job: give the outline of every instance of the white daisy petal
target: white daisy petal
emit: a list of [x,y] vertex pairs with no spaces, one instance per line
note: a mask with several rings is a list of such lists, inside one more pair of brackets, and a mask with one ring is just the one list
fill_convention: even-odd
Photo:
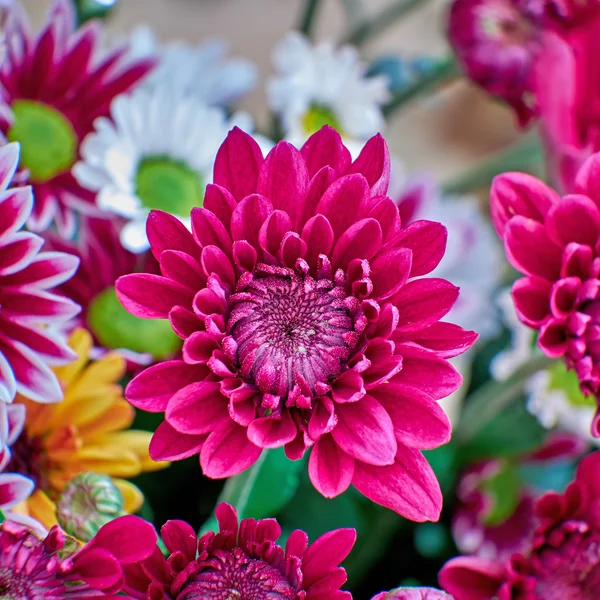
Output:
[[147,212],[143,217],[129,222],[123,228],[120,235],[121,242],[124,247],[134,253],[142,253],[149,249],[149,243],[146,234],[146,224]]

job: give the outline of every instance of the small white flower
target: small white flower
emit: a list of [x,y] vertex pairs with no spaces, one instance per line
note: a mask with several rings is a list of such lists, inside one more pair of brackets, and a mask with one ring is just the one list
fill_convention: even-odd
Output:
[[328,124],[337,129],[346,138],[365,140],[385,128],[385,123],[381,110],[382,105],[389,99],[387,78],[383,76],[366,77],[365,66],[361,64],[357,50],[350,46],[335,47],[332,43],[324,42],[313,46],[305,36],[296,32],[289,32],[273,51],[273,63],[277,74],[268,84],[268,97],[270,108],[280,117],[285,137],[296,144],[300,144],[323,125]]
[[146,89],[142,88],[130,95],[120,95],[111,104],[111,119],[101,117],[95,121],[95,132],[88,135],[81,147],[82,160],[75,165],[73,174],[81,185],[98,193],[97,204],[102,209],[119,215],[127,220],[121,234],[121,241],[126,248],[134,252],[144,252],[149,246],[144,227],[149,211],[154,208],[165,210],[177,216],[188,226],[191,207],[202,205],[205,186],[212,181],[212,172],[217,150],[234,124],[251,131],[252,123],[248,115],[239,113],[229,119],[223,109],[207,106],[195,99],[168,88]]
[[145,80],[142,85],[146,88],[166,87],[181,93],[190,95],[210,106],[225,106],[240,98],[254,87],[258,77],[258,70],[252,62],[244,59],[226,58],[227,45],[222,39],[211,39],[199,45],[193,46],[181,41],[160,45],[151,29],[146,26],[137,26],[131,35],[130,44],[132,58],[158,57],[159,61],[157,66]]

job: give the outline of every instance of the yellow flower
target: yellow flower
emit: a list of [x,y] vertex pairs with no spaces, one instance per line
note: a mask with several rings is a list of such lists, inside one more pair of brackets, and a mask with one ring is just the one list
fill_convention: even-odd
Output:
[[77,353],[79,359],[55,370],[64,392],[64,400],[57,404],[39,404],[19,396],[16,401],[25,405],[27,410],[24,432],[12,447],[12,469],[32,477],[36,483],[36,489],[32,496],[15,510],[30,515],[48,528],[56,523],[56,499],[69,481],[83,472],[93,472],[111,476],[123,495],[127,512],[136,512],[144,501],[139,488],[121,478],[135,477],[143,472],[165,468],[169,463],[152,461],[147,451],[152,433],[128,429],[134,420],[134,409],[124,400],[122,387],[118,383],[125,373],[125,360],[116,353],[111,353],[96,361],[90,361],[89,354],[92,347],[92,337],[86,330],[76,329],[70,337],[69,344]]

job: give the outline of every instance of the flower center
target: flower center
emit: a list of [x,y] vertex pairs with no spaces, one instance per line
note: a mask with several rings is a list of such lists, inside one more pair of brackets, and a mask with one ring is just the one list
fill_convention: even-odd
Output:
[[202,181],[199,174],[183,163],[167,157],[156,156],[143,159],[139,165],[135,182],[137,195],[140,199],[143,206],[149,209],[159,209],[180,216],[188,216],[192,208],[202,206],[204,194]]
[[[536,596],[545,600],[597,600],[600,587],[600,534],[588,532],[582,533],[565,533],[568,537],[557,547],[546,546],[536,553],[535,561],[531,563],[536,565],[535,573],[536,583]],[[580,525],[585,528],[585,524]]]
[[37,489],[47,487],[46,483],[45,470],[45,455],[41,438],[30,438],[24,431],[17,440],[11,447],[11,459],[4,471],[7,472],[17,473],[31,478],[34,482]]
[[319,130],[324,126],[328,125],[335,129],[342,135],[342,128],[339,120],[331,108],[322,104],[313,104],[303,116],[303,127],[306,135],[311,135]]
[[163,359],[173,354],[180,346],[182,340],[172,331],[169,321],[158,319],[141,319],[130,314],[121,304],[116,295],[115,287],[109,287],[100,293],[91,301],[88,311],[87,319],[89,326],[102,346],[113,349],[128,349],[135,352],[151,354],[155,359]]
[[23,577],[8,567],[0,567],[0,600],[28,600],[30,597],[31,587]]
[[293,600],[297,597],[297,593],[285,576],[277,569],[263,560],[249,558],[240,548],[234,548],[231,552],[217,551],[216,556],[208,560],[193,581],[185,586],[177,600]]
[[69,170],[75,162],[77,155],[78,138],[72,125],[62,113],[43,103],[30,100],[15,100],[11,106],[14,117],[14,121],[7,134],[9,141],[15,141],[21,143],[21,165],[29,169],[31,182],[45,182],[62,173]]
[[284,397],[298,385],[303,390],[308,387],[312,393],[324,393],[316,389],[320,383],[328,385],[331,379],[340,374],[359,338],[354,331],[354,321],[346,304],[344,290],[329,280],[316,280],[309,276],[290,275],[286,276],[268,276],[254,279],[243,292],[229,297],[233,306],[229,321],[229,332],[237,344],[237,354],[242,376],[252,380],[262,392]]

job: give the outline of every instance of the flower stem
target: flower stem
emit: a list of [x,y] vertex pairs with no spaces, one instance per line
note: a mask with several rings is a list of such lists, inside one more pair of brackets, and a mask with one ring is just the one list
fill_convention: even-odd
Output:
[[362,23],[354,28],[347,36],[344,40],[344,43],[360,46],[365,43],[376,35],[387,29],[397,21],[415,8],[425,5],[428,0],[398,0],[390,6],[383,10],[373,18]]
[[454,439],[461,444],[465,444],[474,439],[477,433],[513,402],[521,396],[526,380],[535,373],[549,367],[555,360],[540,353],[536,355],[527,362],[523,364],[507,379],[503,381],[492,380],[478,389],[468,398],[459,423],[454,434]]
[[479,188],[488,186],[491,180],[497,175],[504,172],[517,170],[539,175],[540,168],[543,164],[543,150],[538,137],[534,134],[524,137],[513,144],[509,148],[478,165],[463,175],[442,185],[442,191],[446,194],[460,194],[467,193]]
[[398,109],[418,96],[428,91],[435,85],[447,82],[455,77],[459,74],[459,69],[452,55],[439,60],[436,65],[416,80],[416,81],[393,96],[390,102],[384,107],[383,112],[387,118]]
[[234,477],[228,479],[223,489],[219,498],[219,502],[225,502],[230,504],[236,508],[240,519],[245,518],[245,513],[250,497],[251,492],[262,467],[266,460],[268,451],[264,450],[252,467]]
[[320,0],[305,0],[298,30],[307,36],[311,35],[317,12],[320,4]]

